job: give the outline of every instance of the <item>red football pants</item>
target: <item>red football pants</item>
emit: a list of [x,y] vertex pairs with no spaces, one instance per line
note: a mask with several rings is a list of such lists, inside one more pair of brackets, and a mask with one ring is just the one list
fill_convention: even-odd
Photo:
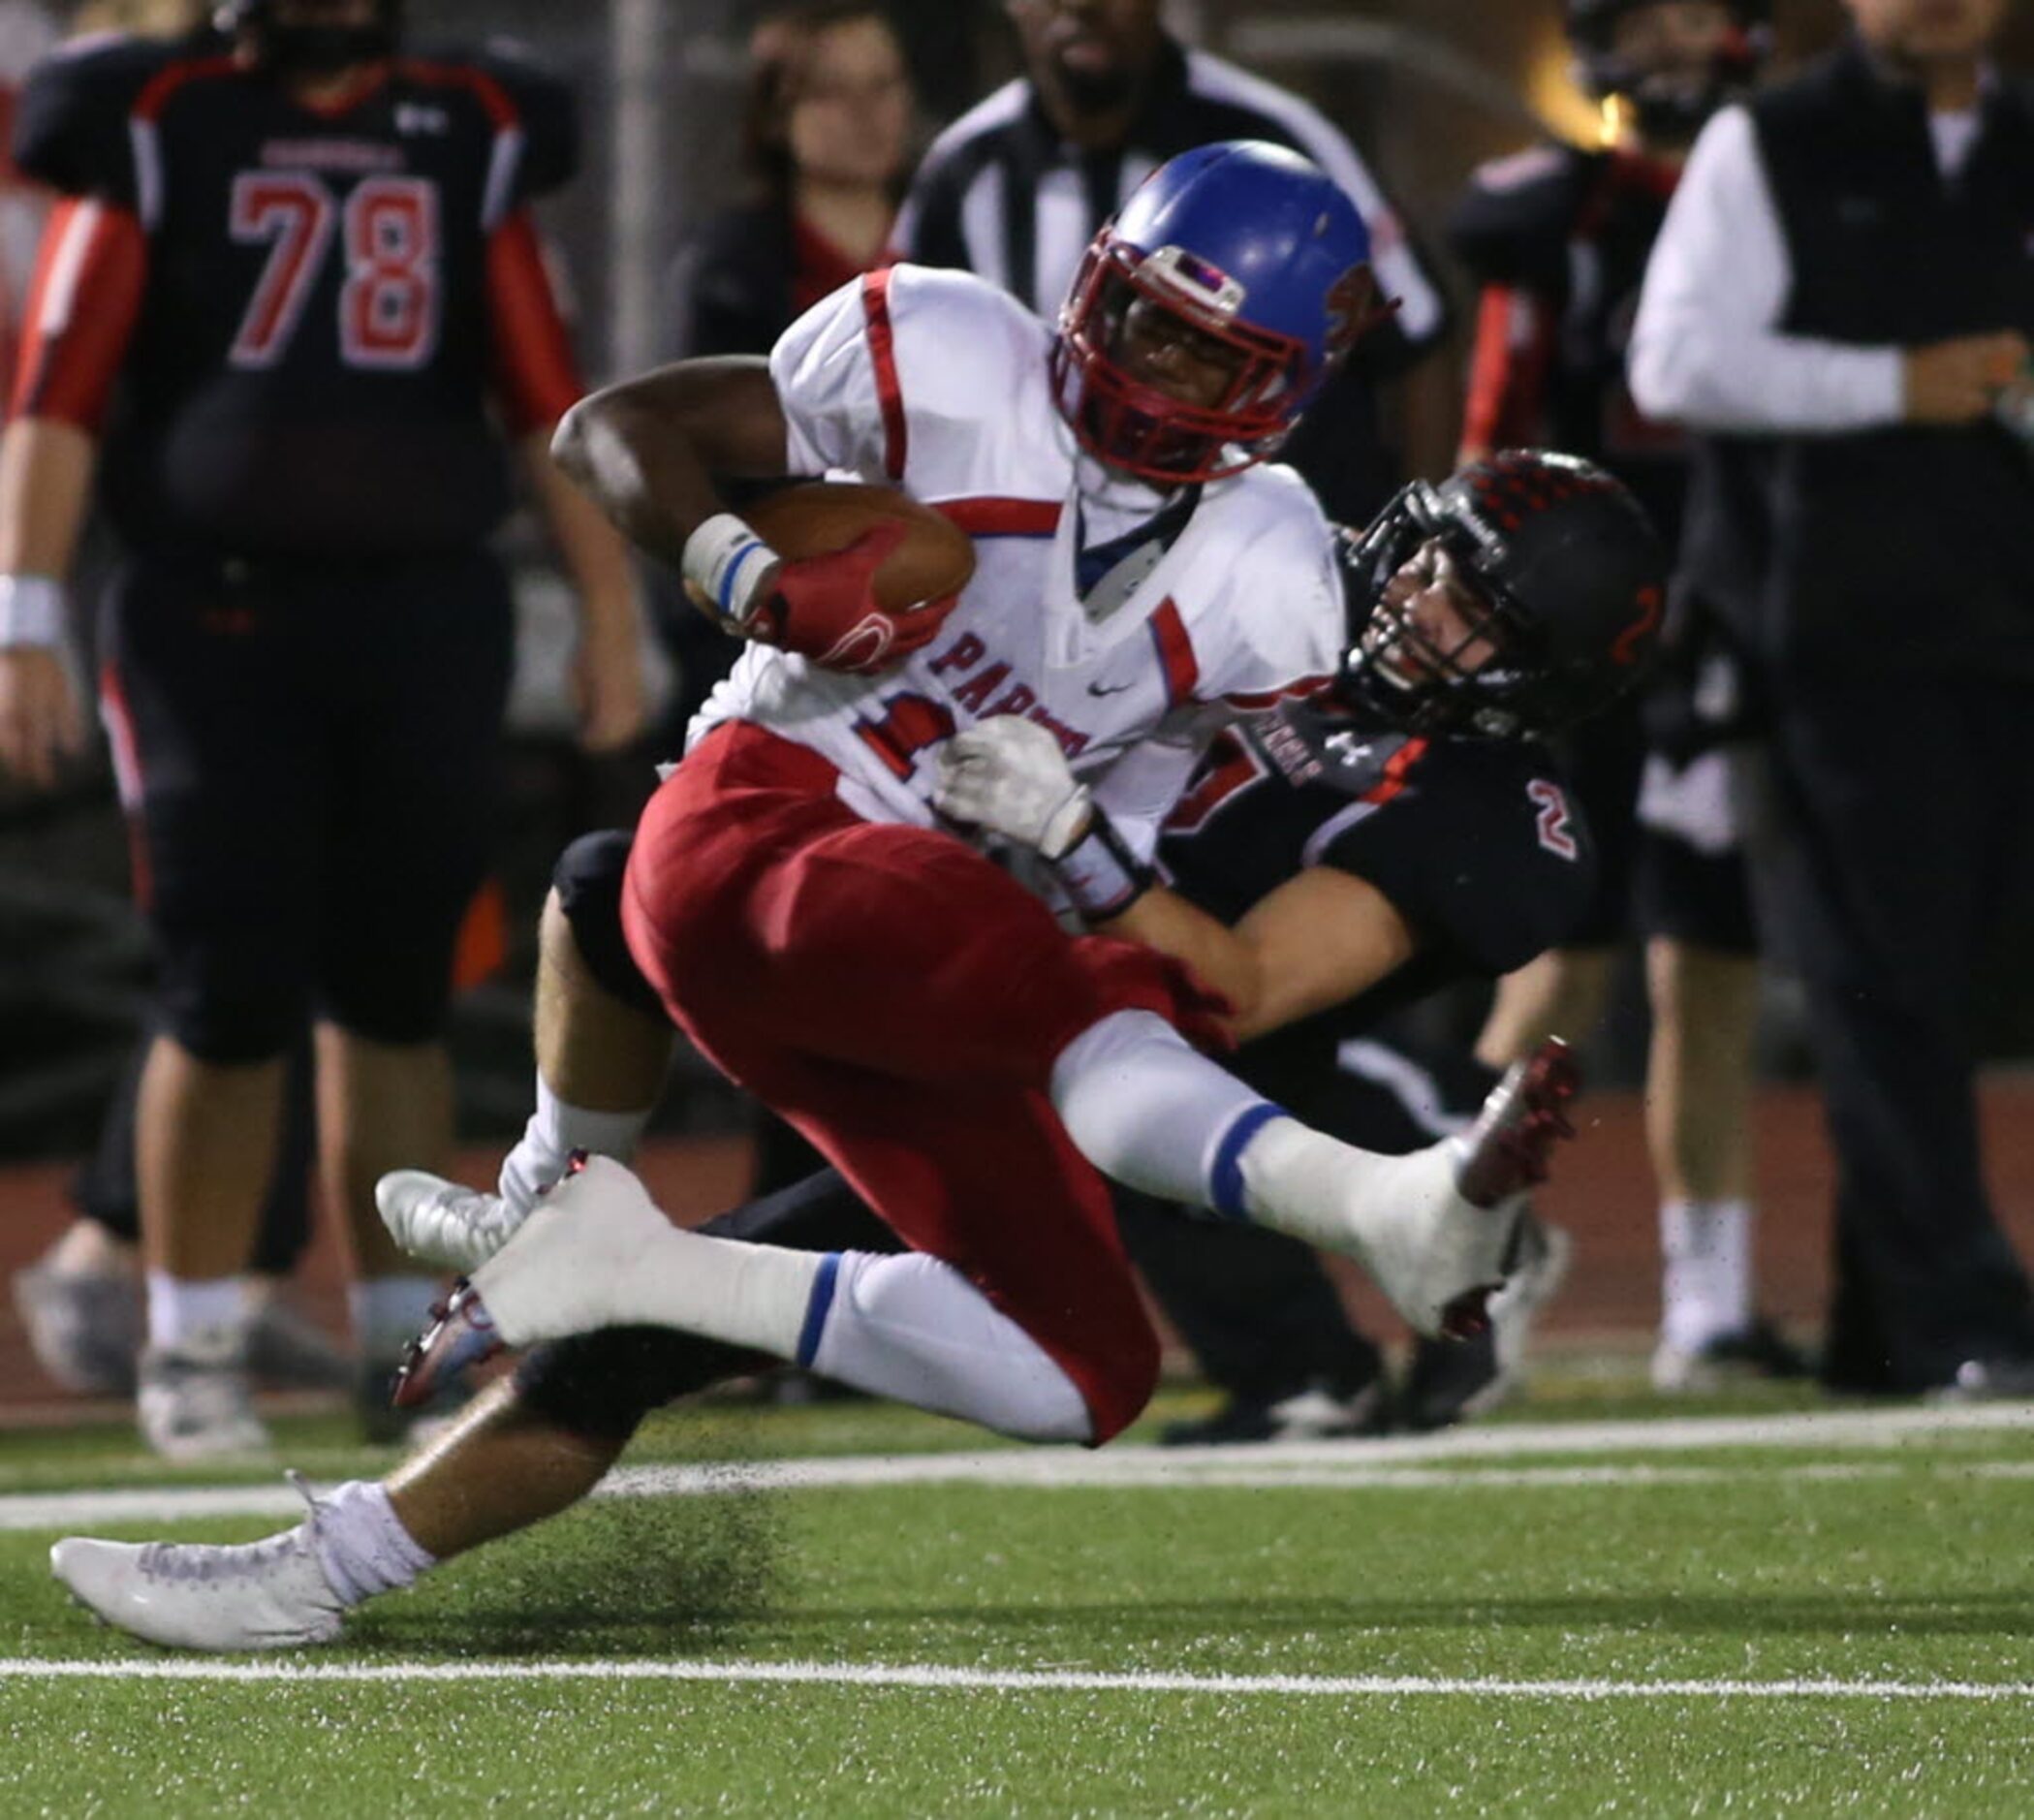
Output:
[[862,821],[836,799],[837,771],[820,755],[745,722],[716,730],[668,778],[643,814],[624,880],[622,922],[632,955],[680,1027],[710,1061],[800,1130],[908,1244],[956,1267],[1059,1364],[1084,1396],[1099,1442],[1120,1430],[1147,1402],[1159,1353],[1117,1235],[1108,1184],[1071,1145],[1047,1095],[1051,1063],[1069,1040],[1115,1010],[1145,1009],[1201,1030],[1210,1003],[1181,966],[1131,943],[1066,935],[1044,906],[986,859],[940,832]]

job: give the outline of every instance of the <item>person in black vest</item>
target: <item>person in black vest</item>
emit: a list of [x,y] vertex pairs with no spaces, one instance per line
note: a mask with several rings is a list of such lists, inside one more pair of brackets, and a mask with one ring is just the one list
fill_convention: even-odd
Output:
[[1845,1392],[2001,1394],[2034,1389],[2034,1292],[1996,1222],[1981,1175],[1970,1026],[1974,975],[1988,934],[2028,887],[2034,796],[2034,464],[2002,417],[2024,392],[2034,292],[2026,200],[2034,183],[2034,94],[1985,62],[2007,0],[1849,0],[1854,38],[1796,79],[1715,118],[1697,143],[1649,267],[1634,340],[1631,378],[1641,407],[1703,432],[1682,556],[1689,581],[1723,612],[1749,663],[1769,757],[1772,825],[1758,856],[1766,925],[1805,983],[1837,1159],[1834,1286],[1823,1375]]
[[[1630,943],[1643,941],[1652,1015],[1646,1128],[1659,1195],[1662,1315],[1651,1378],[1661,1391],[1702,1391],[1734,1374],[1803,1375],[1808,1362],[1757,1313],[1753,1283],[1753,1051],[1759,1000],[1756,938],[1731,786],[1740,730],[1734,660],[1704,604],[1682,590],[1670,611],[1669,659],[1653,688],[1576,731],[1564,750],[1602,853],[1596,900],[1566,943],[1502,982],[1477,1053],[1498,1068],[1552,1031],[1578,1038],[1599,1023]],[[1765,45],[1765,0],[1565,0],[1566,26],[1579,76],[1615,129],[1600,146],[1549,141],[1481,167],[1449,219],[1449,239],[1481,288],[1461,459],[1474,460],[1492,448],[1542,443],[1599,460],[1634,489],[1672,549],[1678,547],[1689,456],[1686,434],[1639,412],[1626,385],[1626,352],[1647,259],[1695,137],[1717,109],[1748,93]]]

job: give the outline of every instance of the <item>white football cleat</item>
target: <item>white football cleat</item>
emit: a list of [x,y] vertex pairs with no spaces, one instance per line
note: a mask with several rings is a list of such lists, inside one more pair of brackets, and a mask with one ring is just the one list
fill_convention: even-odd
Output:
[[1549,1151],[1559,1139],[1574,1136],[1563,1110],[1579,1087],[1579,1075],[1566,1045],[1550,1038],[1530,1057],[1513,1066],[1489,1096],[1471,1132],[1401,1157],[1382,1157],[1339,1143],[1289,1120],[1274,1121],[1244,1155],[1249,1189],[1264,1223],[1346,1252],[1361,1264],[1399,1314],[1423,1337],[1468,1338],[1487,1331],[1488,1299],[1514,1268],[1528,1187],[1546,1177]]
[[570,1173],[543,1197],[507,1244],[467,1277],[433,1310],[434,1324],[410,1348],[392,1398],[399,1408],[427,1402],[450,1374],[478,1364],[502,1349],[585,1333],[625,1321],[626,1295],[639,1260],[651,1248],[670,1239],[673,1229],[633,1172],[610,1158],[576,1154]]
[[270,1435],[254,1411],[247,1359],[248,1334],[243,1328],[220,1328],[194,1334],[173,1348],[150,1347],[141,1354],[139,1366],[138,1420],[142,1437],[159,1456],[174,1461],[197,1461],[261,1455],[270,1450]]
[[307,1522],[258,1543],[233,1546],[156,1543],[133,1545],[78,1537],[61,1539],[50,1549],[51,1571],[80,1603],[113,1627],[156,1645],[214,1651],[240,1651],[306,1647],[329,1642],[341,1631],[345,1608],[319,1562],[314,1540],[319,1507],[313,1498]]
[[503,1197],[469,1187],[422,1171],[404,1170],[382,1176],[376,1186],[376,1205],[384,1223],[397,1246],[408,1255],[447,1269],[471,1272],[496,1254],[517,1231],[528,1214],[518,1214]]

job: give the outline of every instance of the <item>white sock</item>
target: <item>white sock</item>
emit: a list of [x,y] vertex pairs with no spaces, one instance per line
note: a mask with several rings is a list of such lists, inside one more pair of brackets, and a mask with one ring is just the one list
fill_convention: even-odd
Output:
[[836,1270],[817,1284],[800,1363],[849,1385],[929,1411],[965,1419],[1013,1437],[1040,1441],[1088,1441],[1093,1428],[1083,1397],[1062,1368],[1018,1326],[951,1265],[923,1254],[889,1256],[851,1252],[830,1259]]
[[1277,1115],[1243,1132],[1236,1166],[1242,1184],[1242,1210],[1247,1219],[1315,1244],[1347,1251],[1353,1239],[1361,1245],[1381,1226],[1401,1226],[1405,1208],[1453,1184],[1452,1170],[1437,1167],[1437,1146],[1395,1157],[1368,1152],[1323,1134],[1289,1116]]
[[1659,1214],[1662,1256],[1663,1337],[1672,1345],[1692,1350],[1715,1337],[1746,1328],[1752,1320],[1753,1211],[1746,1200],[1663,1202]]
[[539,1072],[536,1081],[536,1108],[522,1135],[501,1167],[497,1192],[518,1215],[527,1213],[539,1197],[562,1178],[575,1149],[611,1157],[624,1163],[630,1160],[654,1109],[614,1113],[579,1108],[557,1097]]
[[151,1345],[172,1350],[187,1345],[194,1337],[244,1331],[252,1315],[245,1277],[236,1275],[211,1279],[181,1279],[154,1268],[146,1272],[147,1326]]
[[665,1325],[790,1361],[796,1360],[826,1255],[693,1233],[664,1223],[645,1233],[629,1256],[624,1273],[584,1277],[582,1294],[576,1294],[568,1251],[561,1269],[530,1272],[525,1253],[511,1247],[475,1271],[473,1278],[502,1337],[514,1347],[612,1326]]
[[436,1564],[436,1558],[415,1542],[393,1510],[388,1491],[379,1482],[348,1482],[318,1502],[316,1516],[309,1527],[321,1569],[342,1603],[349,1609],[377,1594],[410,1587],[421,1574]]
[[348,1306],[356,1344],[366,1358],[379,1360],[395,1356],[428,1325],[431,1306],[439,1292],[439,1278],[430,1275],[405,1274],[362,1279],[348,1285]]
[[1169,1201],[1208,1208],[1230,1218],[1244,1217],[1236,1161],[1252,1131],[1282,1114],[1275,1107],[1192,1048],[1170,1023],[1152,1012],[1127,1011],[1107,1016],[1069,1044],[1054,1061],[1050,1083],[1051,1100],[1076,1146],[1096,1168],[1121,1183]]

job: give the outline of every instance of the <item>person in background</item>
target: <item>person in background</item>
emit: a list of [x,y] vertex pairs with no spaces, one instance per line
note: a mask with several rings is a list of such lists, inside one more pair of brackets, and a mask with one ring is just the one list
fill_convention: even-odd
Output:
[[1883,1395],[2023,1396],[2034,1390],[2034,1289],[1999,1226],[1984,1183],[1974,1085],[1973,989],[1989,936],[2024,926],[2034,867],[2034,467],[2025,439],[2002,418],[2024,404],[2034,310],[2025,200],[2034,181],[2034,92],[1988,63],[2008,0],[1849,0],[1850,41],[1787,82],[1715,115],[1697,141],[1648,266],[1631,349],[1630,379],[1640,408],[1699,435],[1682,558],[1687,584],[1718,610],[1747,665],[1768,775],[1771,826],[1754,830],[1764,928],[1802,981],[1837,1164],[1833,1297],[1821,1374],[1831,1389]]
[[[1674,603],[1671,661],[1657,688],[1580,729],[1568,744],[1572,773],[1602,846],[1597,897],[1568,942],[1503,982],[1478,1047],[1483,1061],[1497,1068],[1555,1030],[1575,1038],[1598,1024],[1628,940],[1643,938],[1653,1019],[1645,1125],[1660,1196],[1662,1319],[1651,1377],[1665,1392],[1708,1388],[1727,1373],[1799,1376],[1807,1361],[1756,1312],[1753,1290],[1752,1098],[1757,995],[1756,937],[1730,789],[1734,737],[1742,732],[1734,661],[1704,603],[1684,590]],[[1594,148],[1550,142],[1481,168],[1452,215],[1449,238],[1481,289],[1462,458],[1526,441],[1563,448],[1599,460],[1635,489],[1670,547],[1678,548],[1688,464],[1686,436],[1634,407],[1625,375],[1627,346],[1646,260],[1695,136],[1716,109],[1747,91],[1757,70],[1767,9],[1762,0],[1566,0],[1566,23],[1581,81],[1606,108],[1607,142]]]
[[[751,34],[749,79],[742,111],[743,200],[705,220],[678,256],[672,286],[673,358],[767,353],[798,315],[843,283],[892,261],[891,234],[911,160],[917,109],[900,44],[880,0],[805,0],[767,16]],[[659,631],[679,674],[660,742],[672,752],[681,749],[685,727],[739,653],[739,643],[721,635],[668,585],[654,594]]]
[[138,1147],[150,1344],[141,1365],[141,1428],[157,1451],[178,1459],[249,1451],[266,1442],[248,1398],[248,1263],[262,1198],[274,1177],[289,1043],[316,1016],[323,1179],[354,1239],[356,1328],[368,1357],[390,1357],[435,1289],[390,1246],[372,1208],[371,1183],[390,1160],[449,1147],[452,1107],[441,1034],[456,933],[487,862],[514,630],[505,576],[485,542],[507,507],[510,456],[518,455],[579,586],[585,625],[577,672],[590,744],[625,744],[642,720],[633,575],[619,541],[548,459],[549,427],[582,391],[527,204],[570,176],[575,155],[570,97],[518,56],[400,57],[394,0],[233,0],[213,46],[100,39],[50,58],[33,76],[15,137],[19,163],[64,196],[46,237],[0,471],[0,764],[37,784],[83,738],[80,710],[59,661],[65,576],[96,484],[129,555],[108,597],[101,689],[122,798],[136,823],[139,886],[162,959],[159,1024],[140,1086]]
[[[1351,198],[1371,231],[1379,290],[1395,307],[1358,346],[1344,371],[1280,453],[1310,483],[1331,519],[1363,524],[1397,491],[1403,466],[1422,467],[1420,443],[1431,444],[1432,467],[1445,469],[1448,452],[1418,420],[1427,398],[1422,362],[1441,346],[1450,323],[1442,291],[1408,239],[1403,223],[1361,155],[1337,128],[1299,97],[1219,58],[1178,44],[1160,24],[1160,0],[1006,0],[1021,43],[1025,74],[991,93],[938,136],[913,181],[894,235],[900,258],[986,276],[1049,320],[1092,236],[1159,164],[1186,149],[1221,140],[1247,139],[1286,145],[1319,164]],[[1375,384],[1406,378],[1406,450],[1393,452],[1380,429]]]

